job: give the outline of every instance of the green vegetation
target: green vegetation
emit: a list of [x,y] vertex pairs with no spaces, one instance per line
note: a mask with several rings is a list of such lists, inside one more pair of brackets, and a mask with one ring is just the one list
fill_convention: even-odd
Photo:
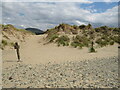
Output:
[[11,44],[9,45],[14,46],[14,43],[12,42],[9,43]]
[[57,30],[53,29],[49,29],[45,32],[48,34],[48,37],[53,34],[56,34],[57,32]]
[[77,35],[78,34],[78,30],[74,30],[70,31],[73,32],[71,33]]
[[2,40],[2,45],[4,46],[8,45],[8,42],[6,40]]
[[31,35],[35,34],[31,32],[24,29],[19,29],[10,24],[6,25],[0,24],[0,28],[2,31],[3,40],[1,41],[0,46],[1,49],[4,49],[6,46],[13,47],[14,44],[12,38],[20,40],[21,42],[25,40],[26,35]]
[[70,40],[68,36],[64,35],[60,36],[56,41],[59,47],[61,45],[65,46],[69,46],[69,42]]
[[6,40],[2,40],[0,46],[0,47],[2,50],[7,46],[12,46],[13,48],[14,44],[13,42],[9,42]]
[[118,37],[119,36],[111,36],[103,35],[105,36],[101,36],[101,38],[99,38],[95,41],[99,46],[103,47],[109,45],[114,45],[114,43],[120,43],[120,41]]
[[110,41],[109,45],[110,43],[110,45],[114,45],[114,41],[112,41],[114,40]]
[[101,47],[108,45],[108,42],[107,41],[100,38],[96,40],[95,43],[96,43]]
[[120,44],[120,37],[119,36],[115,36],[111,38],[113,39],[113,41],[119,44]]
[[58,38],[58,34],[54,34],[49,37],[49,42],[53,42]]
[[19,31],[21,32],[28,33],[29,33],[33,35],[35,34],[31,32],[24,29],[20,29],[16,28],[12,25],[10,24],[6,24],[8,25],[2,25],[3,32],[4,30],[8,30]]
[[8,43],[6,40],[2,40],[0,44],[0,48],[2,49],[6,48],[4,47],[8,45]]
[[80,25],[79,28],[84,30],[85,28],[86,30],[86,25]]
[[5,25],[2,25],[2,28],[5,29],[12,28],[10,29],[15,29],[15,27],[13,25],[9,24]]
[[[62,45],[64,46],[68,46],[70,45],[75,48],[89,47],[90,52],[96,52],[95,48],[90,46],[92,41],[93,42],[94,42],[95,47],[97,46],[95,45],[102,47],[109,45],[114,45],[116,43],[120,44],[120,39],[118,34],[120,33],[120,28],[114,28],[106,26],[96,27],[98,28],[93,28],[91,24],[85,25],[79,25],[81,26],[73,25],[63,24],[65,23],[59,25],[54,28],[50,29],[47,30],[47,38],[50,42],[54,42],[58,44],[58,46]],[[69,37],[65,35],[70,35],[70,37]]]
[[[95,45],[102,47],[109,45],[114,45],[116,43],[120,44],[120,40],[119,36],[120,32],[120,28],[115,28],[106,26],[96,27],[98,28],[93,28],[91,24],[85,25],[81,25],[79,26],[75,25],[71,25],[62,23],[62,24],[59,25],[51,29],[49,29],[46,31],[47,37],[45,38],[49,41],[47,42],[53,43],[57,43],[58,46],[68,46],[70,45],[75,48],[89,47],[90,48],[90,52],[95,52],[95,51],[94,47],[90,47],[92,41],[93,41]],[[14,27],[15,26],[9,24],[7,25],[1,25],[3,24],[0,25],[3,29],[3,31],[15,31],[23,32],[23,35],[26,35],[26,33],[29,33],[34,34],[31,32],[27,31],[23,29],[18,29]],[[14,46],[13,45],[15,44],[11,42],[7,42],[6,40],[10,38],[4,35],[5,40],[2,40],[2,42],[1,46],[4,47],[8,45]],[[10,34],[12,33],[10,32],[9,32]],[[12,32],[13,35],[14,32]]]
[[90,40],[87,38],[87,37],[78,35],[74,38],[73,36],[73,42],[72,40],[71,46],[76,47],[74,48],[80,47],[81,48],[85,46],[86,47],[90,46],[89,45]]

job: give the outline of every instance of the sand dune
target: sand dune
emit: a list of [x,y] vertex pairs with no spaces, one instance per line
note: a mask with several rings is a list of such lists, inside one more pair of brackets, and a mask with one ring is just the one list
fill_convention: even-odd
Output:
[[[87,59],[101,58],[105,58],[109,57],[118,56],[118,45],[116,44],[112,46],[109,46],[101,48],[96,49],[97,51],[97,53],[88,53],[88,48],[79,49],[70,47],[57,47],[57,45],[55,44],[51,44],[43,45],[44,43],[43,38],[45,38],[45,35],[32,35],[31,38],[30,36],[26,42],[20,44],[20,53],[22,62],[20,63],[30,64],[34,64],[45,63],[43,64],[50,62],[56,62],[56,63],[68,61],[79,61]],[[9,49],[7,50],[3,50],[3,62],[4,64],[2,65],[6,66],[13,65],[14,63],[18,63],[16,62],[17,60],[16,53],[14,49],[9,50]]]
[[48,44],[44,45],[43,37],[44,39],[46,35],[34,35],[30,37],[29,37],[27,41],[23,43],[20,43],[20,50],[21,58],[22,62],[17,63],[17,60],[16,53],[14,49],[9,49],[3,50],[3,82],[3,87],[9,87],[16,88],[14,87],[21,88],[59,88],[71,88],[78,87],[76,88],[97,87],[105,88],[117,87],[118,85],[118,65],[117,67],[118,59],[118,45],[116,44],[112,46],[109,46],[101,48],[97,48],[97,53],[90,53],[88,52],[88,48],[79,49],[70,47],[59,47],[58,48],[56,44]]

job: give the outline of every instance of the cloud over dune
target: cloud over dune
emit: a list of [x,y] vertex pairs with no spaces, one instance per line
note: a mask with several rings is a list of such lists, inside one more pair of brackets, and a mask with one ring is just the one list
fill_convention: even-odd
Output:
[[9,2],[4,2],[2,6],[3,12],[3,23],[9,23],[14,25],[18,27],[25,27],[23,28],[30,27],[35,27],[39,28],[43,30],[45,30],[49,28],[51,28],[61,23],[75,24],[78,25],[91,23],[95,25],[95,26],[102,25],[114,26],[116,27],[118,23],[118,16],[117,18],[118,12],[118,6],[113,7],[109,9],[104,12],[100,13],[94,13],[89,10],[86,10],[81,7],[80,4],[71,2],[72,3],[64,2],[59,2],[53,3],[43,2],[45,3],[39,2],[29,2],[31,3],[25,2],[27,3],[19,2],[20,3],[16,2],[13,3]]

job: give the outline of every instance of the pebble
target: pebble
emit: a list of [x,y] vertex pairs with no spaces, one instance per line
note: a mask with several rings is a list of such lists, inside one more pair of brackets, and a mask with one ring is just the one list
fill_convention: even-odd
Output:
[[[36,65],[32,66],[33,65],[20,64],[20,63],[13,66],[7,68],[3,68],[3,87],[8,88],[14,87],[19,88],[25,87],[26,88],[65,88],[88,88],[93,87],[91,88],[102,87],[100,88],[105,87],[107,88],[116,87],[117,89],[118,85],[118,57],[110,57],[112,58],[108,58],[100,59],[96,58],[95,60],[75,61],[70,61],[62,63],[58,63],[52,64],[52,63]],[[7,87],[10,86],[12,87]]]

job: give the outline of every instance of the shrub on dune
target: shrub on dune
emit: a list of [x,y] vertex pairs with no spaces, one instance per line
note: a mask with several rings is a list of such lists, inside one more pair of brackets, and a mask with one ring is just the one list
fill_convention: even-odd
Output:
[[6,40],[2,40],[0,44],[0,48],[3,49],[4,49],[4,47],[8,45],[8,42]]
[[114,41],[110,41],[110,45],[114,45]]
[[2,40],[2,45],[4,46],[8,45],[8,42],[6,40]]
[[56,38],[57,39],[58,38],[58,34],[53,34],[53,36],[52,34],[50,38],[49,36],[49,42],[54,42]]
[[108,45],[108,42],[100,38],[95,41],[100,47],[102,47]]
[[[91,24],[85,25],[76,26],[78,25],[72,25],[64,24],[64,23],[57,26],[54,28],[47,30],[47,39],[51,41],[48,42],[54,42],[58,44],[58,46],[62,45],[65,46],[69,46],[69,43],[72,47],[77,48],[88,47],[90,48],[90,52],[95,52],[95,49],[94,48],[89,45],[91,45],[91,41],[95,42],[96,43],[95,46],[97,45],[101,47],[103,47],[109,45],[114,45],[114,43],[116,43],[120,44],[120,39],[118,35],[119,32],[120,34],[120,28],[112,28],[107,26],[103,26],[95,28],[93,28]],[[73,36],[74,38],[72,39],[71,37]],[[68,34],[69,36],[69,37],[67,36]],[[57,34],[59,35],[56,35]]]
[[77,47],[79,43],[75,42],[72,42],[71,45],[72,46],[75,48],[77,48]]
[[87,37],[78,35],[74,38],[73,39],[73,40],[71,44],[71,46],[76,47],[74,48],[78,47],[81,48],[85,46],[88,47],[89,45],[89,41],[90,41]]
[[67,35],[63,35],[59,37],[56,41],[59,47],[61,45],[65,46],[69,46],[70,39],[69,38]]
[[120,44],[120,37],[118,36],[114,36],[113,39],[116,43]]
[[115,41],[116,43],[120,43],[120,41],[118,37],[119,36],[107,36],[106,35],[102,36],[102,37],[97,39],[96,42],[98,45],[102,47],[108,45],[114,45]]

